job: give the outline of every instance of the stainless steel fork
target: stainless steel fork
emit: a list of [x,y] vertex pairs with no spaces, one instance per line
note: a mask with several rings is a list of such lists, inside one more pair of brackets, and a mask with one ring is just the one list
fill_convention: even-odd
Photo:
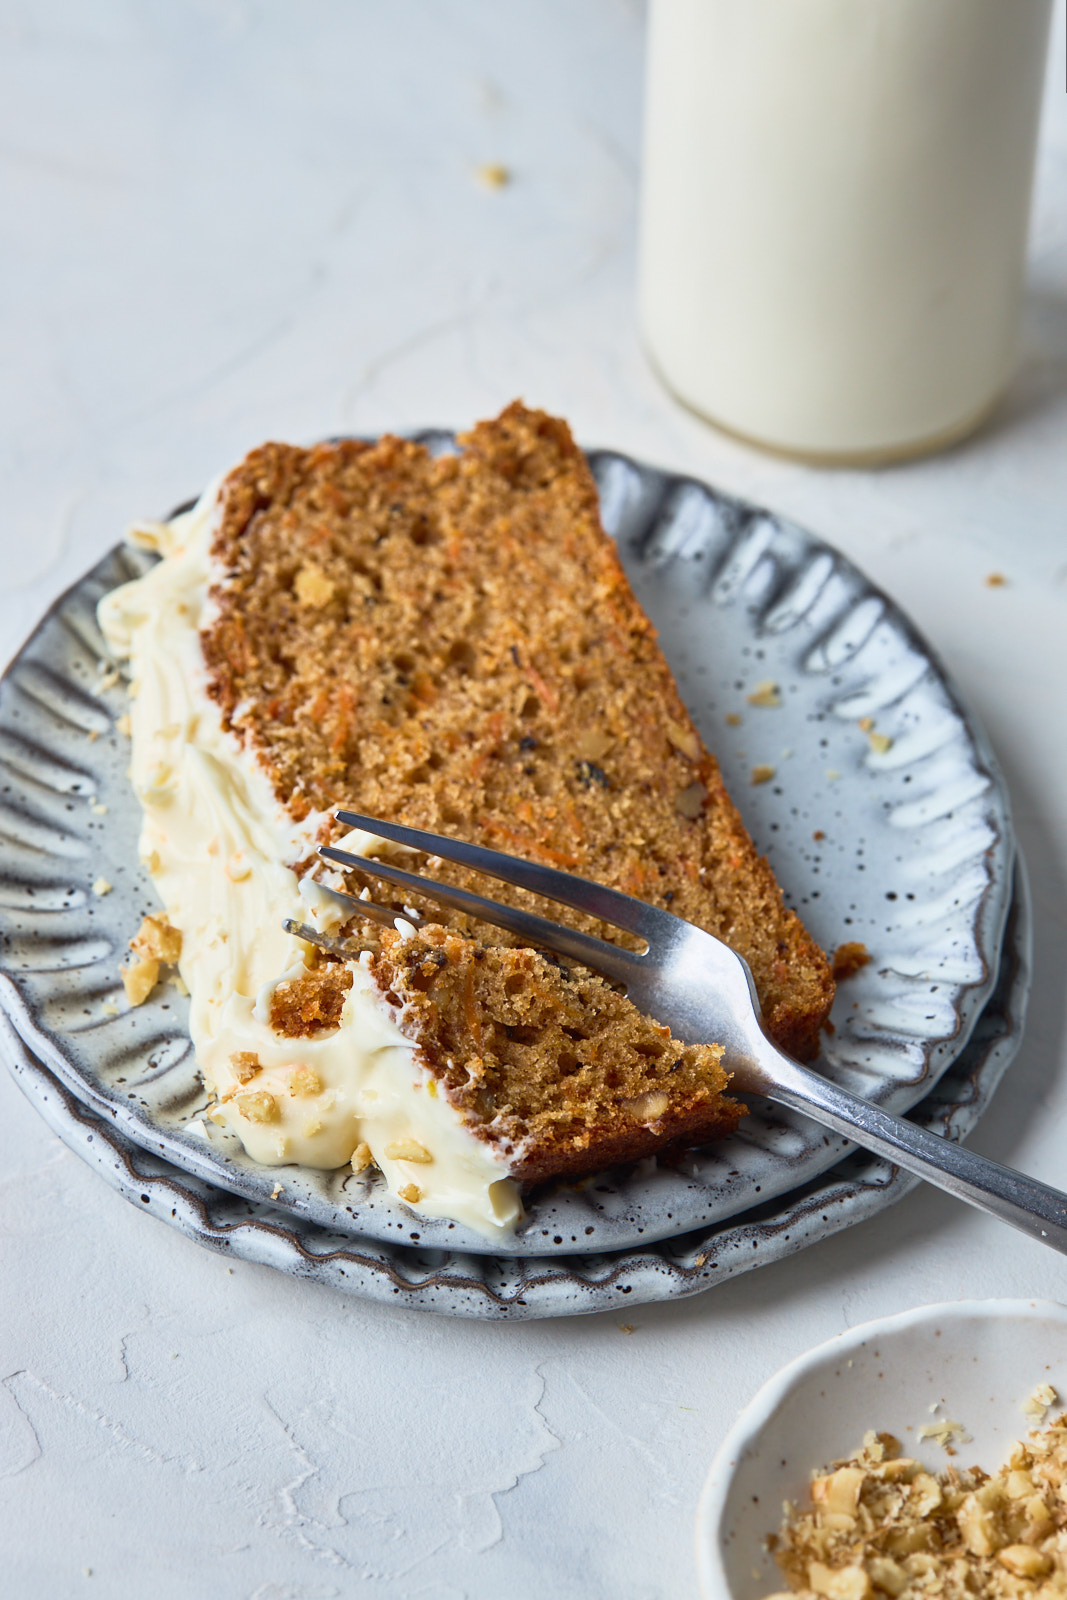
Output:
[[[334,814],[340,823],[506,882],[615,926],[645,942],[644,952],[634,952],[535,915],[407,871],[387,859],[358,856],[332,846],[320,848],[321,857],[518,934],[526,944],[545,948],[595,970],[623,987],[636,1008],[665,1024],[686,1043],[722,1043],[733,1090],[757,1094],[801,1112],[860,1145],[1067,1254],[1067,1195],[897,1118],[842,1089],[783,1053],[766,1034],[750,970],[743,958],[713,936],[666,911],[599,884],[500,852],[343,810]],[[398,913],[355,896],[341,895],[364,915],[392,924]],[[327,943],[310,929],[293,927],[315,942]]]

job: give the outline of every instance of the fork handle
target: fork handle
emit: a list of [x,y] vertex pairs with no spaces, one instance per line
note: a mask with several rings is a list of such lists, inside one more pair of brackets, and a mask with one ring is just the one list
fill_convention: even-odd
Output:
[[849,1139],[976,1207],[989,1213],[1067,1255],[1067,1195],[1026,1175],[970,1151],[963,1146],[886,1113],[770,1048],[775,1058],[765,1069],[753,1062],[735,1076],[736,1088],[756,1093],[801,1112]]

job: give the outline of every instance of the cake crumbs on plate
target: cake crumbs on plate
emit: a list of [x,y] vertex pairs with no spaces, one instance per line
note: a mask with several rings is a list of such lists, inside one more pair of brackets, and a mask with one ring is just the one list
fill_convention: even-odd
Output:
[[776,776],[776,770],[774,766],[767,764],[755,764],[751,770],[750,781],[753,786],[761,785],[770,781]]
[[831,954],[831,968],[835,981],[839,982],[849,978],[871,962],[871,957],[865,944],[859,941],[846,941],[837,946]]
[[1008,586],[1008,580],[1004,574],[998,571],[995,571],[988,574],[984,581],[986,586],[993,588],[998,588]]
[[732,712],[725,714],[725,721],[728,726],[735,727],[741,726],[743,720],[741,715],[737,713]]
[[482,163],[475,170],[475,176],[478,182],[484,187],[491,190],[501,190],[510,184],[512,177],[511,171],[506,165],[499,163]]
[[112,892],[113,886],[106,877],[100,876],[95,879],[92,885],[92,892],[97,898],[102,898]]
[[795,1594],[832,1600],[908,1600],[915,1595],[945,1600],[1018,1600],[1031,1595],[1047,1600],[1067,1594],[1067,1516],[1061,1496],[1067,1473],[1067,1417],[1064,1413],[1044,1433],[1035,1430],[1011,1447],[1006,1465],[993,1475],[976,1466],[965,1470],[952,1465],[935,1475],[901,1453],[900,1441],[888,1434],[867,1432],[860,1450],[812,1477],[808,1507],[783,1506],[784,1524],[766,1543]]
[[867,733],[871,749],[875,754],[884,755],[892,748],[893,740],[889,735],[872,730]]
[[779,685],[773,680],[764,680],[757,685],[756,689],[747,695],[747,703],[755,707],[770,709],[776,709],[781,707],[782,701]]

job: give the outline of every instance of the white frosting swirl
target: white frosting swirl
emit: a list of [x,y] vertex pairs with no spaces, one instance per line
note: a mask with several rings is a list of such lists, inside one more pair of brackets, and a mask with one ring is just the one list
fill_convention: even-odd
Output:
[[[517,1186],[491,1148],[472,1133],[417,1058],[414,1045],[400,1032],[366,967],[351,962],[353,980],[337,1029],[306,1039],[283,1039],[269,1027],[269,997],[276,982],[304,971],[306,944],[283,931],[283,919],[294,918],[327,931],[344,917],[335,900],[287,865],[307,857],[322,816],[316,813],[298,825],[277,802],[264,771],[222,727],[219,711],[208,695],[199,632],[207,603],[210,547],[219,496],[216,482],[193,509],[168,523],[135,529],[136,542],[155,548],[162,558],[146,575],[111,592],[100,603],[99,620],[112,651],[131,665],[132,782],[145,811],[140,848],[170,921],[182,933],[181,975],[190,992],[190,1031],[204,1080],[219,1100],[210,1117],[236,1134],[253,1159],[267,1166],[294,1163],[322,1169],[342,1167],[365,1142],[391,1188],[421,1213],[456,1220],[491,1238],[511,1229],[522,1215]],[[232,1057],[246,1052],[257,1056],[261,1070],[243,1085]],[[390,1145],[421,1146],[433,1159],[415,1162],[386,1154]]]

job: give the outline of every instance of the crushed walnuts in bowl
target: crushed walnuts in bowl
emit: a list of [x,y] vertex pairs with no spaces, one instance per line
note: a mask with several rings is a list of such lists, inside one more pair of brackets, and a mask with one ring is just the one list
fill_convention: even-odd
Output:
[[983,1299],[922,1306],[859,1324],[800,1354],[764,1383],[738,1414],[711,1463],[696,1518],[696,1549],[702,1600],[784,1600],[799,1593],[807,1600],[972,1600],[1067,1596],[1067,1306],[1035,1299]]
[[[953,1462],[936,1475],[902,1452],[901,1442],[889,1433],[867,1432],[860,1449],[812,1477],[807,1506],[786,1505],[780,1532],[769,1536],[768,1545],[791,1588],[772,1600],[785,1600],[785,1593],[839,1600],[934,1596],[947,1600],[1067,1594],[1067,1411],[1043,1431],[1036,1429],[1013,1445],[1005,1465],[992,1474],[977,1465],[962,1469]],[[1051,1385],[1042,1385],[1031,1396],[1031,1409],[1045,1410],[1059,1399]]]

